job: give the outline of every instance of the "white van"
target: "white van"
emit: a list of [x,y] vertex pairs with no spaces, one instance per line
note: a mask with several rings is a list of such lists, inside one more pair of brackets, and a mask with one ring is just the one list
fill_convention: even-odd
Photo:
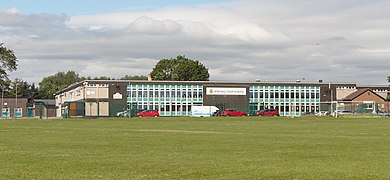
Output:
[[192,117],[209,117],[218,110],[220,110],[217,107],[213,106],[193,106],[191,112]]

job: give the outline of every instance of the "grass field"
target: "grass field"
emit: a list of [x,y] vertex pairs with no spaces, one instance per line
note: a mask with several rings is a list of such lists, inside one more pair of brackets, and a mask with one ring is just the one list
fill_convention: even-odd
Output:
[[0,179],[390,179],[390,118],[326,118],[310,117],[294,118],[280,117],[276,118],[254,117],[222,118],[151,118],[115,119],[27,120],[0,120]]

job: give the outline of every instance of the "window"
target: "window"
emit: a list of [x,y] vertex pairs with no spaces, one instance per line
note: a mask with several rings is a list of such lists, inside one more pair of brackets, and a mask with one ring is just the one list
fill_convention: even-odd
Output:
[[173,90],[172,93],[172,98],[175,98],[176,96],[176,90]]
[[170,93],[168,89],[166,92],[166,98],[169,98],[170,97]]

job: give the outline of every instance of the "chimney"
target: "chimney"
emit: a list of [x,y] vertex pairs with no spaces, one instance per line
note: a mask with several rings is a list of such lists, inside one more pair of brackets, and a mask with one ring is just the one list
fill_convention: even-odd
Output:
[[148,81],[152,81],[152,77],[151,74],[148,74],[148,78],[147,76],[148,80]]

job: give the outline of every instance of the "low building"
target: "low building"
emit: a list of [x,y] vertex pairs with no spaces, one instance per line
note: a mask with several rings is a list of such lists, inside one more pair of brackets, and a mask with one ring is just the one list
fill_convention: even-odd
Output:
[[281,116],[299,116],[303,114],[313,114],[320,111],[330,111],[334,110],[333,103],[338,98],[337,93],[337,87],[356,87],[355,83],[338,83],[308,82],[225,82],[201,81],[164,81],[114,80],[87,80],[82,82],[76,83],[56,93],[57,118],[65,115],[71,117],[113,117],[119,112],[129,109],[148,109],[159,110],[161,116],[190,116],[192,107],[195,106],[216,106],[221,109],[228,108],[237,108],[252,114],[259,110],[271,108],[278,109]]
[[4,118],[16,118],[27,117],[29,113],[28,114],[27,102],[28,102],[27,98],[20,97],[16,98],[15,97],[11,98],[2,98],[1,101],[1,105],[2,113],[1,117]]
[[33,109],[34,111],[33,116],[37,118],[45,118],[56,117],[56,103],[54,99],[34,99],[33,102],[34,102]]
[[390,108],[389,104],[383,96],[377,93],[372,89],[368,88],[359,88],[358,90],[352,93],[343,99],[342,103],[339,103],[342,109],[347,109],[355,112],[366,113],[381,111],[384,112],[390,112]]

